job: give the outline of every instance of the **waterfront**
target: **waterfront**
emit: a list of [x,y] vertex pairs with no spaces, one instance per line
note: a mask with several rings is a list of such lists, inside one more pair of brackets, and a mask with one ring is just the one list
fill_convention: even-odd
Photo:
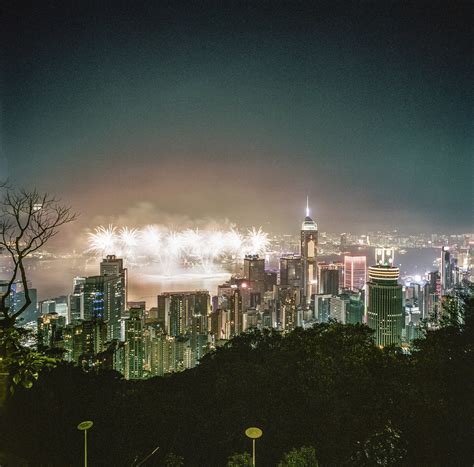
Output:
[[[169,276],[154,274],[152,266],[144,267],[129,267],[129,300],[147,300],[147,306],[154,306],[156,295],[166,291],[192,290],[205,289],[215,295],[218,285],[226,281],[232,273],[238,273],[241,267],[239,264],[229,265],[217,266],[213,271],[205,273],[197,270],[187,271],[181,274]],[[84,256],[74,257],[55,257],[30,259],[28,263],[28,273],[32,286],[38,290],[38,299],[42,300],[72,293],[72,282],[74,277],[95,275],[99,273],[99,262]],[[419,275],[423,277],[426,272],[436,270],[434,263],[440,254],[440,250],[436,248],[406,248],[406,254],[395,253],[395,263],[400,269],[402,277]],[[374,247],[353,247],[348,249],[354,254],[366,255],[369,265],[374,259]],[[343,261],[343,255],[320,255],[318,259],[322,261]],[[270,258],[269,264],[273,270],[278,263],[278,257]],[[6,257],[0,257],[0,268],[6,264]]]

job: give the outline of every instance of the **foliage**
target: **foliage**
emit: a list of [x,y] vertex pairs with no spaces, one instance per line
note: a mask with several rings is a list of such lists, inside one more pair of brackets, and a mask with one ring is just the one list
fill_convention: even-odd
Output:
[[252,465],[252,456],[247,452],[243,452],[245,453],[235,453],[232,455],[228,457],[227,466],[228,467],[247,467],[247,466],[251,467]]
[[173,453],[168,453],[165,458],[163,462],[163,466],[166,467],[180,467],[184,465],[184,458],[181,456],[177,455]]
[[284,454],[283,459],[279,462],[278,467],[318,467],[318,462],[316,458],[316,452],[314,448],[308,446],[304,446],[297,449],[296,448]]
[[95,425],[91,432],[90,457],[101,461],[101,465],[129,466],[138,455],[141,459],[159,444],[161,452],[173,452],[186,459],[186,466],[225,466],[231,452],[244,452],[248,447],[248,440],[243,433],[247,426],[258,426],[264,433],[257,446],[257,465],[272,466],[287,461],[295,446],[313,446],[320,466],[427,465],[433,466],[472,465],[474,458],[472,415],[474,411],[474,335],[472,299],[469,295],[460,304],[463,320],[427,332],[425,339],[417,341],[410,355],[392,349],[380,349],[374,345],[371,330],[362,325],[322,324],[306,330],[298,329],[284,336],[270,332],[253,332],[239,337],[224,347],[205,357],[198,368],[165,378],[154,378],[144,381],[127,381],[99,371],[86,373],[64,362],[45,370],[45,375],[28,391],[20,386],[13,396],[8,412],[0,420],[4,435],[2,439],[14,454],[26,456],[33,464],[56,466],[73,465],[80,456],[82,446],[76,430],[77,420],[92,419]]
[[390,422],[379,432],[372,434],[360,447],[353,458],[354,464],[361,466],[383,465],[382,466],[402,464],[406,454],[406,450],[402,444],[401,431],[392,427]]
[[4,356],[0,358],[2,365],[8,370],[13,385],[10,385],[10,392],[13,393],[16,385],[20,385],[28,389],[32,387],[35,380],[37,380],[41,370],[52,367],[56,364],[56,360],[48,357],[24,345],[24,341],[28,337],[28,333],[24,329],[18,328],[10,328],[4,329],[0,328],[0,347]]

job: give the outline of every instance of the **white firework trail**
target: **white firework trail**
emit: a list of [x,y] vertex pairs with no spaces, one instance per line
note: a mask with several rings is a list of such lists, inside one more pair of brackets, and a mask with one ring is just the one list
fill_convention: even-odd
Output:
[[258,228],[258,231],[255,227],[251,227],[253,228],[248,230],[248,231],[246,248],[249,254],[258,254],[266,251],[269,244],[268,234],[262,231],[261,227]]
[[264,254],[269,246],[268,234],[254,227],[248,230],[246,235],[242,235],[238,230],[233,227],[221,230],[217,229],[208,230],[188,229],[178,232],[152,225],[139,229],[124,227],[118,228],[112,225],[107,227],[99,226],[89,236],[89,247],[87,251],[98,257],[113,254],[124,258],[132,265],[140,265],[148,263],[159,263],[164,273],[170,273],[184,267],[198,268],[207,273],[215,271],[219,260],[224,258],[241,259],[248,254]]
[[116,227],[109,225],[108,227],[98,226],[93,233],[89,233],[89,246],[88,251],[96,253],[98,255],[104,256],[108,254],[112,254],[112,252],[116,251],[118,247],[117,242]]

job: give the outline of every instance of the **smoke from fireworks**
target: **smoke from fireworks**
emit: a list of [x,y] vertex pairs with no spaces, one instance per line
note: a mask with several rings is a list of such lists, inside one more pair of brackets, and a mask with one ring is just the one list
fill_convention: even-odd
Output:
[[99,226],[89,236],[89,246],[88,251],[98,257],[112,254],[126,259],[129,265],[155,264],[158,271],[172,274],[183,268],[190,269],[198,268],[202,272],[208,273],[214,271],[219,261],[241,259],[248,254],[264,254],[269,244],[268,234],[260,228],[251,227],[245,235],[233,228],[225,230],[210,230],[188,229],[181,231],[174,231],[160,226],[150,225],[140,229],[133,229],[126,227],[118,228],[112,225],[107,227]]

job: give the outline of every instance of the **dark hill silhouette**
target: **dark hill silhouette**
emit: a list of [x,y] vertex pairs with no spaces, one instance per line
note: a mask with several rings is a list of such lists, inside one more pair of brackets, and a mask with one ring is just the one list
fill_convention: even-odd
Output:
[[44,371],[32,389],[19,389],[11,399],[8,412],[2,420],[2,449],[29,461],[31,465],[65,466],[82,464],[83,438],[76,428],[78,421],[93,419],[94,426],[89,435],[90,466],[131,466],[134,460],[143,458],[158,445],[160,451],[145,465],[160,465],[166,454],[171,452],[184,457],[186,466],[224,466],[231,453],[249,451],[250,445],[243,432],[248,426],[259,426],[265,435],[258,441],[258,466],[275,466],[285,453],[301,446],[314,446],[320,466],[365,465],[424,465],[472,465],[474,440],[472,431],[474,366],[473,299],[468,297],[463,309],[464,322],[448,322],[440,329],[428,332],[425,339],[419,341],[410,356],[395,349],[381,349],[374,346],[370,329],[362,325],[320,324],[309,330],[298,329],[284,337],[275,333],[255,332],[236,337],[226,347],[206,356],[197,368],[168,377],[139,381],[123,381],[117,373],[86,373],[65,363]]

